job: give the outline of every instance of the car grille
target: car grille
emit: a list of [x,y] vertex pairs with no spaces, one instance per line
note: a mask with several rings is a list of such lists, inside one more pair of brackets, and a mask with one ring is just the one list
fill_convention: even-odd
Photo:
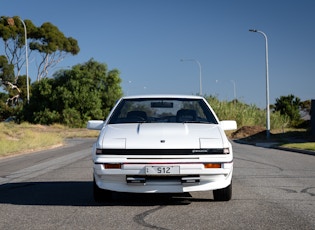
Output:
[[99,155],[205,155],[214,154],[212,155],[219,154],[225,154],[223,148],[217,148],[213,149],[97,149],[96,154]]

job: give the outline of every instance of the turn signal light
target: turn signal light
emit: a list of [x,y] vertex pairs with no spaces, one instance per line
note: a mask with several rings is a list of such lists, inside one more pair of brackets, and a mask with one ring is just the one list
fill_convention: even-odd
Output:
[[219,163],[205,163],[204,166],[206,168],[221,168],[221,164]]
[[116,163],[110,164],[112,163],[107,163],[102,165],[105,167],[103,168],[108,169],[121,169],[121,164]]

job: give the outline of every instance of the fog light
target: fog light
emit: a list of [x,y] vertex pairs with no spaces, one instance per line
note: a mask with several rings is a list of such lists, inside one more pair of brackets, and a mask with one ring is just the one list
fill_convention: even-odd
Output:
[[204,166],[206,168],[221,168],[221,164],[219,163],[205,163]]

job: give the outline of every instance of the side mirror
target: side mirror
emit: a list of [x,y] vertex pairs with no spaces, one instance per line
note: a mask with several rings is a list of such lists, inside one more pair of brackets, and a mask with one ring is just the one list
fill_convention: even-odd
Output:
[[220,121],[221,128],[224,130],[235,130],[237,129],[237,125],[236,121],[232,120],[223,120],[225,121]]
[[96,130],[101,130],[103,128],[104,122],[105,121],[99,120],[92,120],[88,121],[87,125],[87,129]]

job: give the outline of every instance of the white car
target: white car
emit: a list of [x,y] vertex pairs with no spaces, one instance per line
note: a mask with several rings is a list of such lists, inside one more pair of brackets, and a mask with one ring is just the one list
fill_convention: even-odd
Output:
[[165,95],[148,95],[146,96],[131,96],[121,98],[116,104],[105,121],[99,120],[88,121],[87,129],[100,130],[99,137],[93,146],[92,153],[94,165],[94,199],[98,201],[109,200],[113,191],[135,193],[181,193],[213,190],[214,200],[227,201],[231,199],[232,192],[233,153],[231,144],[223,131],[237,129],[236,121],[219,121],[213,110],[205,99],[199,96]]

